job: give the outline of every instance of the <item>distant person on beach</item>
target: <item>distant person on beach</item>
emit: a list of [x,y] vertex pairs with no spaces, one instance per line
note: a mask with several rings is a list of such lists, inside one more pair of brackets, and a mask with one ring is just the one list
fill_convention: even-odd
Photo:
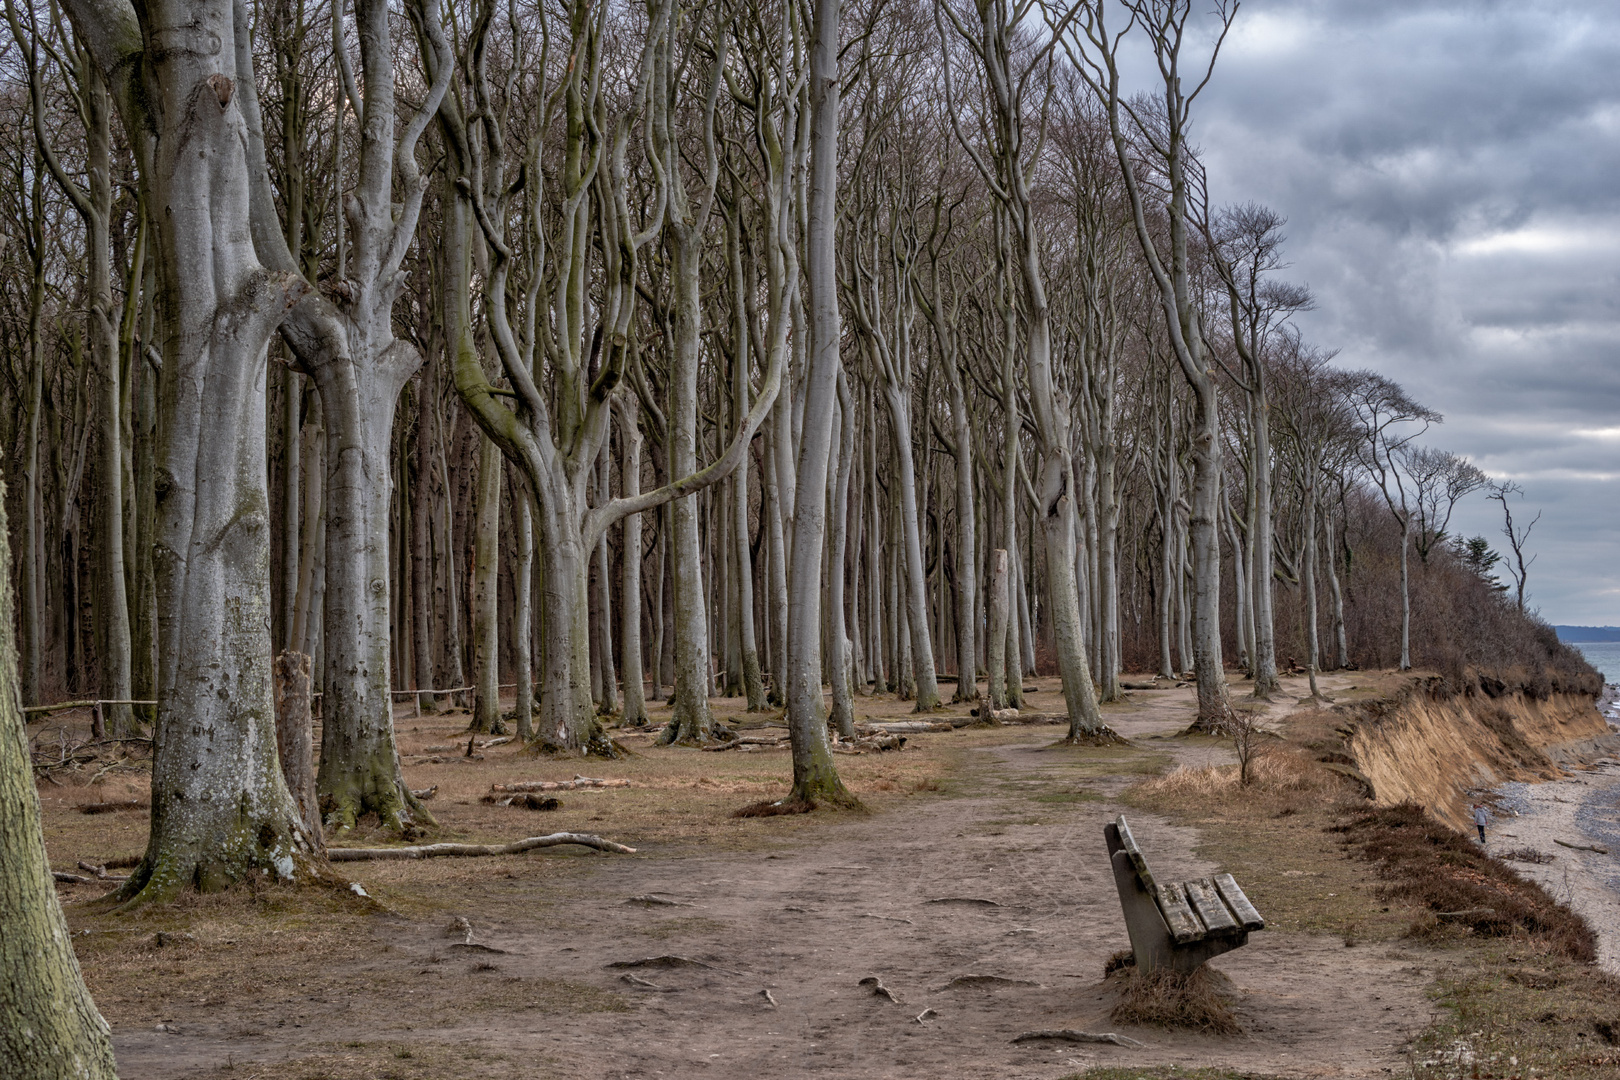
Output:
[[1473,818],[1479,834],[1480,844],[1486,843],[1485,827],[1488,820],[1488,813],[1483,803],[1474,803],[1473,808]]

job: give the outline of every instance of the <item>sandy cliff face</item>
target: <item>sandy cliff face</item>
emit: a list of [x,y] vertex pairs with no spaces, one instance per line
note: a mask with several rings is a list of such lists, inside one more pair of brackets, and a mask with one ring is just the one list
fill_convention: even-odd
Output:
[[1415,676],[1388,695],[1373,700],[1336,706],[1330,714],[1335,747],[1317,742],[1325,757],[1359,773],[1380,805],[1411,801],[1427,807],[1437,818],[1459,829],[1469,829],[1469,792],[1503,782],[1551,780],[1565,774],[1563,769],[1620,751],[1620,736],[1614,735],[1589,694],[1556,692],[1539,698],[1498,686],[1498,695],[1453,693],[1436,677]]

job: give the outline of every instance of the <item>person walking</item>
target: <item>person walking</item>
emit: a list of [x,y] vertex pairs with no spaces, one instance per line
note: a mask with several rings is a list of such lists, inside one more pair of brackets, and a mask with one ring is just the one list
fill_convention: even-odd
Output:
[[1479,840],[1482,845],[1486,843],[1485,827],[1488,821],[1488,813],[1483,803],[1474,803],[1473,808],[1473,819],[1479,834]]

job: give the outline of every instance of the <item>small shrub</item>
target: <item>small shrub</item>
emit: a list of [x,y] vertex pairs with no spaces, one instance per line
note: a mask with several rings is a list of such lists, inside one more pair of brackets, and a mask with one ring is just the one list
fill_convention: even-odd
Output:
[[1218,1035],[1240,1035],[1242,1029],[1231,1009],[1224,985],[1226,978],[1202,965],[1187,976],[1170,969],[1159,969],[1144,973],[1132,967],[1121,999],[1111,1012],[1111,1018],[1118,1023],[1195,1030]]

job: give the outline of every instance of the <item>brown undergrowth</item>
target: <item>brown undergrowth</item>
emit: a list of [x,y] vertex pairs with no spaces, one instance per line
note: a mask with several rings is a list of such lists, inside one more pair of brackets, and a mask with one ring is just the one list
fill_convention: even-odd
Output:
[[1420,806],[1406,803],[1388,807],[1371,807],[1352,814],[1332,828],[1357,857],[1372,863],[1383,882],[1382,895],[1414,901],[1427,910],[1412,923],[1411,936],[1421,938],[1445,938],[1467,933],[1487,937],[1527,937],[1570,959],[1589,964],[1596,958],[1596,935],[1590,926],[1566,905],[1557,903],[1541,886],[1522,877],[1504,862],[1485,853],[1479,846],[1431,818]]
[[1117,977],[1126,979],[1119,1001],[1109,1014],[1116,1023],[1198,1031],[1213,1035],[1230,1036],[1241,1034],[1243,1029],[1231,1007],[1230,979],[1205,965],[1186,975],[1168,968],[1142,973],[1129,964],[1118,969]]

